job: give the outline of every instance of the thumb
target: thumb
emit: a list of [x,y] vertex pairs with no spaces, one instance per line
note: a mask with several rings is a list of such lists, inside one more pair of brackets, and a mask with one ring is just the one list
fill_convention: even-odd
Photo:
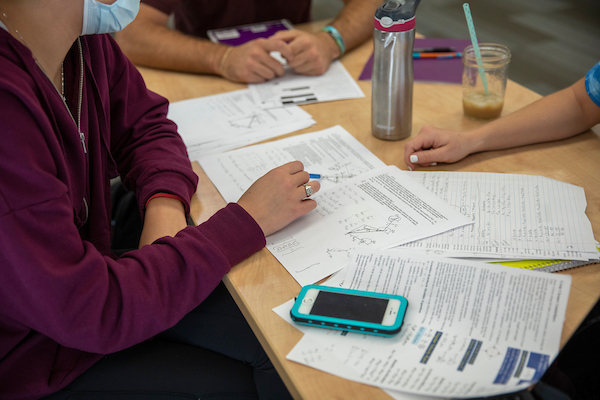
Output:
[[435,165],[439,160],[440,162],[441,150],[439,149],[429,149],[431,150],[418,151],[410,155],[409,159],[412,164],[417,164],[423,166]]
[[286,42],[290,42],[294,40],[298,35],[298,32],[295,30],[281,30],[272,35],[271,38],[278,39],[282,40]]

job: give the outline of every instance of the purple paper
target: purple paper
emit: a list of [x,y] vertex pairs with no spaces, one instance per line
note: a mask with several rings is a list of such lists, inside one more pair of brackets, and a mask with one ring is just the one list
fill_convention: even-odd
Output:
[[279,31],[284,30],[292,29],[292,25],[286,20],[279,20],[277,21],[270,21],[228,28],[209,30],[207,33],[211,41],[224,44],[231,46],[237,46],[252,40],[259,38],[267,38]]
[[[436,59],[432,58],[423,58],[421,59],[413,59],[413,63],[414,81],[444,82],[449,83],[462,83],[462,78],[463,64],[461,58]],[[457,52],[463,52],[464,48],[471,44],[470,40],[466,39],[415,39],[414,48],[443,47],[455,47]],[[372,75],[373,63],[373,53],[371,55],[358,79],[361,80],[370,80]]]

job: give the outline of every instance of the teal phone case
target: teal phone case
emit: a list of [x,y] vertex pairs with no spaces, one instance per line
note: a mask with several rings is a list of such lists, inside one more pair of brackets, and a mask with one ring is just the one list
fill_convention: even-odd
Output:
[[[395,335],[400,331],[404,318],[408,304],[407,299],[401,296],[388,294],[332,287],[317,285],[308,285],[303,287],[294,304],[290,312],[291,317],[294,322],[305,325],[322,327],[327,328],[389,337]],[[400,300],[400,305],[397,318],[395,324],[390,326],[373,323],[317,315],[305,314],[300,313],[299,309],[305,296],[307,291],[312,288],[315,288],[336,293],[341,293],[353,295],[372,297],[388,299],[396,299]]]

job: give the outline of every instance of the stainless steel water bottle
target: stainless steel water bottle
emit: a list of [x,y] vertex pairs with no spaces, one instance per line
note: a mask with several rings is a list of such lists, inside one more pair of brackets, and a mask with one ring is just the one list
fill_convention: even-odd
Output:
[[420,0],[391,0],[379,7],[375,13],[374,26],[374,59],[372,77],[372,133],[375,137],[386,140],[401,140],[410,136],[412,125],[413,80],[413,49],[415,34],[415,12]]

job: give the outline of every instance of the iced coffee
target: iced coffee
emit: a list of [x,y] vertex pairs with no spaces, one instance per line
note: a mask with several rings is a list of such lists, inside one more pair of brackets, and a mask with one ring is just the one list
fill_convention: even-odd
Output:
[[478,62],[473,46],[468,46],[463,53],[463,62],[464,66],[462,79],[463,93],[463,108],[465,116],[478,119],[491,119],[499,117],[502,111],[508,74],[508,67],[511,57],[510,50],[505,46],[498,44],[483,43],[479,45],[481,58]]
[[489,93],[487,94],[483,91],[474,91],[464,94],[463,99],[463,106],[464,114],[470,117],[478,119],[491,119],[499,117],[502,111],[504,103],[503,97],[496,93]]

